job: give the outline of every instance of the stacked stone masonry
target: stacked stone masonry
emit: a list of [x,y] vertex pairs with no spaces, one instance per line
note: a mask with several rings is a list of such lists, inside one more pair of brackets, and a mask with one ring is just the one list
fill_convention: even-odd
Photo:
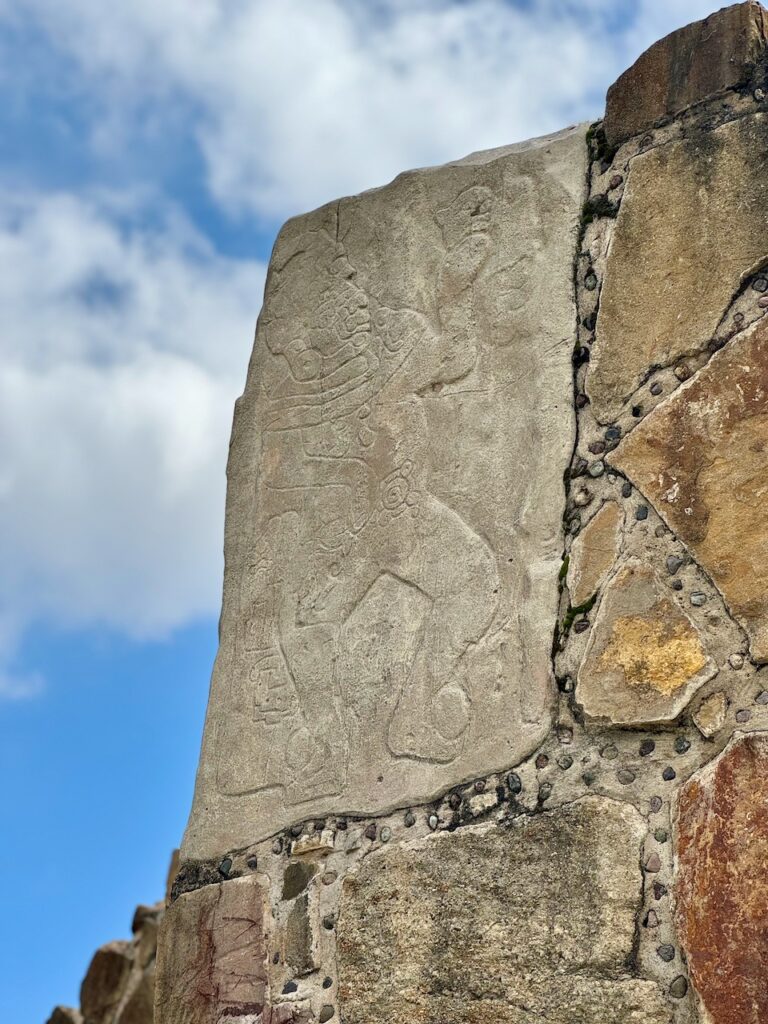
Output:
[[164,913],[164,902],[150,906],[140,905],[136,910],[133,921],[133,940],[110,941],[96,951],[81,986],[79,1008],[57,1006],[47,1024],[152,1024],[154,1016],[155,973],[158,929]]
[[132,923],[133,939],[112,941],[99,948],[92,959],[80,988],[80,1005],[76,1008],[57,1006],[46,1024],[153,1024],[158,933],[173,882],[179,867],[179,850],[172,854],[166,882],[166,899],[152,905],[139,905],[134,912]]
[[287,223],[276,242],[245,393],[237,405],[230,456],[221,634],[193,807],[158,945],[156,1024],[263,1024],[293,1021],[555,1024],[763,1024],[767,1020],[768,836],[768,348],[768,14],[758,2],[732,6],[655,44],[609,91],[606,121],[401,176],[384,188],[335,203]]

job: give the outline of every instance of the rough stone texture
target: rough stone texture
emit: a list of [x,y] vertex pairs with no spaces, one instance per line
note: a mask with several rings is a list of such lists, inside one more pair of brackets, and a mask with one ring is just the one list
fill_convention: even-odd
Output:
[[80,997],[83,1024],[153,1024],[154,980],[158,931],[165,904],[159,903],[152,906],[140,905],[135,912],[132,929],[135,937],[130,941],[119,941],[108,943],[96,952],[81,987]]
[[[744,622],[758,651],[764,625],[766,530],[760,506],[765,488],[766,325],[752,326],[768,307],[765,95],[755,87],[705,101],[611,153],[600,132],[575,132],[404,176],[383,190],[339,202],[286,225],[276,245],[246,393],[238,405],[231,452],[222,630],[194,811],[154,967],[159,913],[137,909],[128,975],[118,970],[97,1006],[105,1024],[146,1024],[154,987],[157,1024],[374,1024],[383,1020],[436,1024],[718,1024],[767,1018],[756,970],[764,977],[765,741],[701,769],[740,726],[768,736],[768,685],[747,653]],[[682,898],[675,924],[675,847]],[[568,558],[567,587],[556,585],[562,557]],[[697,1014],[692,980],[707,1005]]]
[[650,47],[608,90],[604,128],[609,145],[614,145],[650,127],[660,119],[679,112],[717,92],[737,86],[748,80],[755,64],[764,53],[768,44],[768,13],[759,2],[747,2],[730,6],[702,20],[675,31]]
[[709,1024],[763,1024],[768,1018],[768,986],[765,979],[768,960],[768,888],[765,883],[768,860],[768,733],[759,733],[736,739],[718,759],[699,772],[681,790],[677,807],[676,838],[677,875],[675,885],[678,928],[688,961],[690,975],[703,1007],[702,1018]]
[[693,722],[704,737],[710,739],[716,735],[725,724],[728,702],[726,694],[721,691],[717,691],[706,698],[692,716]]
[[571,603],[574,607],[583,605],[603,586],[615,562],[620,542],[620,527],[624,518],[622,510],[616,502],[610,501],[604,503],[575,540],[570,552],[567,580]]
[[180,849],[173,849],[170,862],[166,878],[166,885],[165,898],[166,902],[170,899],[172,886],[180,867]]
[[759,662],[768,661],[768,523],[765,500],[768,477],[768,319],[763,318],[714,355],[704,369],[646,417],[612,454],[610,459],[642,490],[712,578],[736,618],[749,633],[752,656]]
[[135,986],[130,991],[118,1020],[120,1024],[152,1024],[154,1017],[154,1001],[155,967],[153,962],[140,976]]
[[700,635],[690,619],[671,598],[667,590],[652,570],[632,560],[619,569],[606,589],[578,677],[576,697],[587,714],[595,718],[605,718],[617,725],[631,726],[672,720],[681,712],[698,688],[715,674],[716,668],[704,649]]
[[390,186],[324,207],[285,225],[275,245],[247,386],[236,412],[229,465],[225,585],[221,632],[194,805],[182,852],[184,859],[211,857],[253,841],[304,817],[336,811],[374,813],[434,795],[454,783],[513,763],[533,750],[549,729],[553,694],[550,654],[562,547],[563,479],[573,440],[571,355],[575,333],[572,267],[586,172],[585,130],[579,129],[400,176]]
[[83,1020],[82,1016],[78,1010],[73,1008],[61,1006],[57,1006],[54,1010],[46,1024],[83,1024]]
[[641,890],[639,858],[644,828],[640,815],[630,806],[593,796],[554,812],[515,822],[511,827],[475,826],[372,855],[344,884],[338,930],[339,992],[343,1021],[353,1024],[414,1020],[428,1024],[480,1024],[489,1020],[517,1024],[541,1019],[553,1024],[580,1022],[669,1022],[672,1015],[655,983],[632,977],[629,967]]
[[264,880],[251,876],[205,887],[177,898],[166,911],[158,949],[156,991],[157,1020],[165,1024],[218,1024],[225,1019],[261,1015],[268,1004],[267,937],[270,926],[270,912]]
[[641,154],[631,161],[625,193],[618,215],[606,269],[587,382],[593,412],[602,423],[614,419],[652,366],[668,366],[690,352],[705,350],[743,277],[768,259],[768,177],[765,173],[764,155],[768,147],[768,118],[760,114],[728,123],[714,131],[698,133]]
[[298,976],[305,975],[317,968],[313,955],[312,933],[309,916],[308,896],[306,892],[295,900],[288,915],[284,936],[283,958],[291,967]]
[[105,1024],[114,1017],[114,1011],[122,997],[130,975],[132,963],[129,941],[113,941],[101,947],[94,956],[81,986],[80,997],[82,1011],[87,1024]]

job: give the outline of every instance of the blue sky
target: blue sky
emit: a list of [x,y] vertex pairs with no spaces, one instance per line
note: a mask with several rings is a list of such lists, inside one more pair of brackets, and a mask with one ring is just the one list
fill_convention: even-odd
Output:
[[189,805],[216,635],[222,566],[224,472],[232,403],[242,387],[271,243],[282,220],[332,197],[381,184],[406,167],[439,162],[599,116],[606,87],[652,40],[718,6],[709,0],[195,0],[0,0],[0,555],[0,760],[5,796],[0,856],[5,887],[0,932],[0,1021],[43,1024],[55,1002],[76,1004],[79,982],[97,945],[128,934],[133,906],[160,898],[169,854],[179,840]]

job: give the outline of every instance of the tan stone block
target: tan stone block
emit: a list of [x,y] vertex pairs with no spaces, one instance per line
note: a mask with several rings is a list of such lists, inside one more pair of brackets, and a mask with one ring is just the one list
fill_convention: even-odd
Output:
[[133,963],[133,948],[130,942],[123,941],[113,941],[99,948],[93,958],[81,986],[80,993],[81,1010],[86,1024],[107,1024],[125,992]]
[[78,1009],[62,1006],[56,1006],[53,1011],[46,1024],[83,1024],[83,1019]]
[[768,176],[764,172],[763,156],[768,148],[768,118],[761,114],[731,122],[717,129],[659,147],[633,158],[606,266],[599,313],[586,384],[595,415],[602,422],[613,420],[653,366],[669,366],[685,355],[705,349],[745,275],[768,257]]
[[640,1020],[645,1024],[668,1024],[672,1016],[657,985],[632,975],[629,968],[641,895],[640,853],[646,825],[634,807],[590,795],[562,808],[501,826],[470,826],[371,854],[344,883],[338,927],[339,996],[342,1019],[348,1024],[380,1024],[408,1020],[446,1024],[527,1024],[533,1019],[555,1024]]
[[166,902],[170,899],[171,891],[174,882],[179,869],[180,859],[180,849],[173,849],[166,878],[165,898]]
[[621,567],[606,588],[578,676],[576,698],[590,717],[607,719],[615,725],[634,726],[673,720],[682,711],[698,688],[714,676],[716,669],[713,659],[707,655],[695,625],[674,601],[654,572],[634,560]]
[[314,956],[314,946],[310,915],[308,893],[304,893],[295,899],[288,913],[283,936],[283,960],[292,967],[297,976],[307,975],[317,968]]
[[716,735],[725,723],[728,705],[727,695],[721,691],[717,691],[706,698],[692,716],[693,722],[704,737],[710,739]]
[[615,501],[606,501],[576,538],[570,550],[567,582],[572,607],[581,606],[593,596],[604,584],[615,562],[620,542],[620,528],[624,518],[623,511]]
[[676,872],[675,887],[677,924],[692,982],[701,1002],[701,1019],[711,1024],[763,1024],[768,1018],[768,987],[765,982],[768,959],[768,887],[765,880],[768,861],[768,733],[758,733],[736,738],[717,759],[694,775],[680,792],[676,808]]
[[160,931],[155,988],[155,1024],[216,1024],[231,1017],[262,1014],[269,1001],[267,937],[271,918],[264,884],[258,876],[248,876],[201,888],[178,897],[166,911]]
[[400,176],[387,187],[342,200],[286,224],[275,243],[246,391],[238,403],[230,452],[224,605],[195,800],[182,851],[184,860],[213,858],[310,817],[336,813],[377,814],[433,798],[456,783],[506,767],[535,750],[549,729],[555,692],[550,656],[563,543],[564,477],[573,446],[572,357],[576,323],[572,270],[587,174],[584,127]]
[[653,44],[608,90],[604,128],[609,145],[614,145],[649,128],[658,120],[677,113],[711,95],[744,83],[768,45],[768,13],[759,2],[746,2],[729,6],[706,18],[683,27]]
[[763,318],[720,350],[700,372],[645,418],[609,457],[641,490],[717,585],[731,611],[749,635],[752,657],[761,662],[768,660],[768,518],[766,514],[766,482],[768,478],[768,319]]
[[127,995],[126,999],[115,1020],[114,1024],[154,1024],[155,963],[151,963],[137,978],[134,986]]

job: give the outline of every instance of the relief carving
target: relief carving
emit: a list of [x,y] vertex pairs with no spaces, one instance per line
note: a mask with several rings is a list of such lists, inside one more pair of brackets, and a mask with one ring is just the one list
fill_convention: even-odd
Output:
[[206,800],[202,817],[193,810],[191,828],[233,838],[329,811],[363,812],[431,792],[530,750],[548,725],[554,685],[549,661],[562,543],[563,475],[572,439],[570,354],[575,320],[570,267],[584,180],[583,132],[578,130],[554,139],[403,177],[386,188],[324,208],[286,225],[275,248],[246,391],[238,406],[231,452],[225,602],[196,806]]

